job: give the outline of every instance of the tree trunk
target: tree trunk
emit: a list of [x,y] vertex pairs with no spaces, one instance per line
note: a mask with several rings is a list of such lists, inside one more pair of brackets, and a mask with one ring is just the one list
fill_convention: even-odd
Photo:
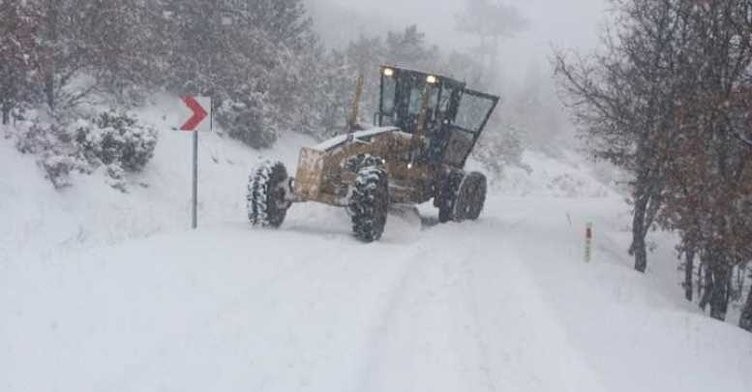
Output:
[[752,332],[752,287],[750,287],[745,304],[742,311],[741,317],[739,322],[739,326],[743,329]]
[[685,296],[686,300],[691,302],[693,299],[693,273],[695,252],[692,250],[687,250],[685,253],[685,280],[684,284]]
[[629,252],[635,256],[635,270],[645,273],[647,264],[647,251],[645,242],[645,238],[647,231],[645,227],[645,219],[649,197],[645,196],[635,198],[632,232],[633,236],[633,241]]
[[702,257],[701,255],[702,263],[701,265],[703,282],[702,287],[702,295],[699,302],[699,307],[704,311],[709,303],[710,303],[713,284],[712,277],[709,266],[707,258],[703,255]]
[[[55,75],[56,69],[55,65],[56,57],[55,49],[51,49],[49,55],[46,73],[44,83],[44,92],[47,103],[51,111],[54,111],[55,107]],[[48,33],[48,38],[53,45],[57,44],[58,36],[58,8],[57,0],[50,0],[47,5],[48,17],[47,23]]]
[[729,299],[729,288],[731,281],[731,269],[726,259],[720,254],[714,252],[711,267],[709,272],[712,276],[712,284],[710,298],[710,313],[711,317],[720,320],[725,320]]
[[48,106],[49,106],[50,110],[54,111],[55,106],[54,91],[54,71],[50,71],[50,73],[46,76],[45,85],[45,89],[44,89],[47,102]]
[[9,105],[3,103],[2,108],[2,123],[3,125],[7,125],[10,121],[10,112],[11,110]]

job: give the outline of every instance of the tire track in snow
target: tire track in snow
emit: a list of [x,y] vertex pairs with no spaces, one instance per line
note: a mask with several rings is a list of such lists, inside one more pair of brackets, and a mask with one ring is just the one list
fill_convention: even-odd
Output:
[[473,260],[477,260],[477,251],[473,251],[468,257],[463,259],[461,268],[464,281],[462,286],[463,298],[466,302],[471,314],[473,326],[473,335],[480,360],[480,369],[483,373],[485,385],[488,391],[496,391],[497,388],[493,379],[492,374],[491,363],[489,359],[488,346],[481,327],[481,322],[478,304],[478,299],[474,290],[475,284],[475,276],[473,268],[470,264]]
[[[352,248],[332,258],[332,254],[322,253],[309,259],[292,260],[263,279],[230,294],[217,296],[217,305],[192,316],[195,322],[172,332],[169,338],[139,355],[140,361],[123,368],[121,376],[104,380],[103,389],[116,386],[128,390],[137,389],[164,375],[159,372],[175,372],[175,366],[159,364],[159,359],[169,352],[182,351],[184,346],[199,345],[189,350],[189,356],[195,356],[197,351],[216,350],[206,344],[221,347],[221,355],[246,348],[252,352],[235,354],[241,359],[262,355],[271,346],[287,347],[262,360],[260,371],[249,364],[250,377],[257,387],[275,390],[289,390],[289,380],[281,381],[273,375],[279,372],[297,375],[311,386],[337,379],[320,375],[323,373],[348,372],[346,363],[356,367],[357,361],[347,360],[334,366],[334,362],[318,361],[306,358],[312,356],[335,357],[343,354],[336,352],[337,348],[323,348],[319,351],[312,349],[315,341],[325,340],[324,327],[316,326],[322,320],[309,320],[304,314],[307,307],[324,306],[311,314],[333,319],[324,321],[353,335],[334,339],[352,342],[352,346],[365,345],[366,337],[360,339],[358,333],[351,332],[361,329],[356,310],[359,305],[366,309],[375,308],[369,303],[376,303],[385,282],[397,280],[406,275],[403,271],[416,256],[417,250],[404,253],[389,261],[390,266],[373,264],[370,259],[361,256],[374,253],[393,254],[401,248],[378,244],[365,246],[348,238],[343,241],[334,241],[336,249]],[[302,346],[294,357],[290,351],[291,339]],[[241,360],[233,360],[224,366],[234,368],[241,365]],[[306,322],[293,325],[285,320],[300,320]],[[227,345],[234,339],[238,341],[236,348]],[[280,326],[291,329],[287,331],[273,330]],[[359,351],[352,359],[358,359],[363,351]],[[325,391],[337,384],[319,388]],[[347,383],[340,376],[339,383]],[[309,234],[292,234],[297,237]]]
[[[426,240],[433,245],[433,250],[422,244],[423,250],[417,253],[402,277],[393,287],[374,325],[364,361],[361,382],[355,390],[486,390],[491,391],[496,390],[488,364],[484,340],[479,326],[478,307],[470,288],[472,276],[468,275],[470,259],[474,254],[468,252],[465,242],[436,241],[437,237]],[[439,236],[455,231],[454,227],[440,228]]]
[[422,266],[424,258],[419,256],[427,254],[425,251],[416,251],[410,258],[405,260],[406,265],[403,268],[398,280],[393,284],[389,286],[389,291],[381,294],[383,304],[379,313],[368,334],[368,340],[365,344],[365,354],[362,367],[360,385],[355,386],[354,390],[364,391],[374,384],[374,369],[379,366],[379,361],[383,360],[380,346],[385,337],[389,332],[389,322],[405,297],[405,294],[408,289],[409,282],[412,277]]
[[[525,263],[525,247],[536,238],[534,232],[523,238],[513,233],[528,224],[526,218],[508,225],[500,221],[489,220],[481,223],[482,229],[474,233],[479,246],[475,247],[478,257],[471,264],[472,282],[470,288],[478,302],[478,324],[492,383],[497,390],[544,391],[556,390],[569,391],[599,391],[603,389],[597,376],[583,359],[581,354],[570,342],[566,329],[560,323],[543,294],[544,288],[539,285],[539,278],[530,272]],[[520,245],[521,240],[527,241]]]

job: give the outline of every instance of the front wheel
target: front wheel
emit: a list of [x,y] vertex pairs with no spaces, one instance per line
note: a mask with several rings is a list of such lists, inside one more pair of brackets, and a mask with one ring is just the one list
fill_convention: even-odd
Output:
[[358,171],[349,203],[348,208],[352,220],[354,236],[364,242],[369,243],[380,239],[385,229],[389,205],[388,176],[384,168],[378,165],[362,167]]
[[440,182],[439,188],[433,204],[439,209],[439,223],[446,223],[454,220],[455,215],[454,214],[455,206],[460,186],[464,177],[464,173],[462,172],[453,171],[447,174],[444,179]]
[[281,162],[272,162],[268,161],[263,163],[251,173],[249,180],[247,195],[247,207],[248,217],[252,225],[265,227],[278,228],[283,222],[286,216],[286,213],[291,204],[288,198],[290,180],[285,167]]

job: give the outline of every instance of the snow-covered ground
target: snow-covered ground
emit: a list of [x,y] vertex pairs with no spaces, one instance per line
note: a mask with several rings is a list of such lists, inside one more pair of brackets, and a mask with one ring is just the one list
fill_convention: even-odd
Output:
[[[298,146],[314,143],[303,136],[283,138],[273,150],[256,152],[215,134],[201,134],[200,230],[189,231],[190,136],[172,131],[179,103],[163,97],[141,116],[163,130],[155,158],[143,174],[130,179],[128,195],[109,187],[98,176],[77,178],[75,187],[57,193],[42,177],[32,158],[15,152],[9,140],[0,140],[0,327],[0,391],[119,391],[296,390],[319,391],[751,391],[752,385],[752,336],[736,327],[707,318],[681,299],[681,289],[668,285],[676,276],[670,243],[661,243],[648,275],[635,274],[624,251],[628,237],[628,208],[619,195],[594,179],[587,165],[572,157],[562,160],[529,153],[526,158],[534,172],[511,171],[495,188],[480,221],[437,226],[435,210],[421,205],[421,216],[391,215],[383,241],[365,246],[352,238],[344,211],[314,204],[293,206],[283,227],[276,231],[250,229],[244,214],[244,187],[251,167],[262,158],[277,157],[294,168]],[[584,226],[595,223],[593,261],[584,263]]]

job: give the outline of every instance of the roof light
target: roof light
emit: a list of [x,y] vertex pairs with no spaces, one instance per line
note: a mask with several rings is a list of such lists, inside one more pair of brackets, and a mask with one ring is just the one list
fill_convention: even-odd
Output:
[[394,75],[394,70],[390,68],[385,68],[383,72],[384,75],[388,77],[390,77]]
[[438,78],[437,77],[433,75],[428,75],[426,79],[427,83],[432,84],[434,84],[438,82]]

